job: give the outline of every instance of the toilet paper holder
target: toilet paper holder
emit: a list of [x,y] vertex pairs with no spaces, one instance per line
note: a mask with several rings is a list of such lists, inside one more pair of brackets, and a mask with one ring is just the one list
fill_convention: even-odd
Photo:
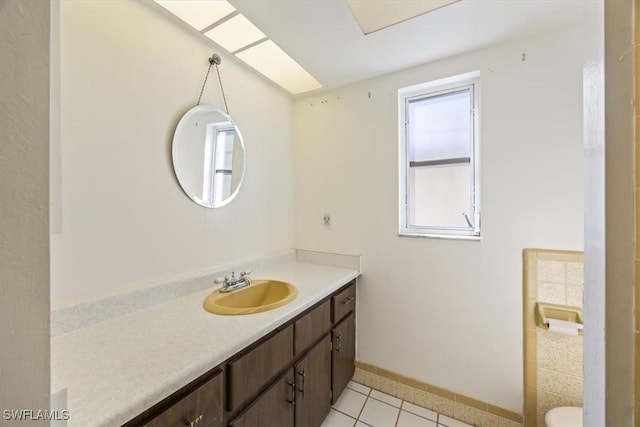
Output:
[[[576,323],[583,326],[583,312],[580,307],[568,306],[546,303],[537,302],[535,311],[536,323],[537,326],[545,329],[549,329],[549,319],[552,319]],[[581,327],[578,334],[582,335],[583,331]]]

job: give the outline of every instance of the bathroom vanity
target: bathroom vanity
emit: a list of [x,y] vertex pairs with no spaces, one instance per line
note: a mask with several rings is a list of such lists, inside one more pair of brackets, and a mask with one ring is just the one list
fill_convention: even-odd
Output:
[[298,287],[298,297],[289,304],[267,312],[235,316],[217,315],[204,311],[202,303],[212,288],[56,337],[52,340],[53,390],[67,389],[70,427],[87,425],[164,426],[168,425],[209,426],[247,426],[262,425],[301,426],[320,425],[354,373],[355,345],[356,270],[293,261],[270,267],[253,275],[284,280]]
[[355,280],[351,280],[346,286],[317,303],[312,307],[230,358],[225,362],[125,424],[126,427],[141,426],[195,425],[210,426],[319,426],[328,414],[332,403],[342,392],[355,370]]

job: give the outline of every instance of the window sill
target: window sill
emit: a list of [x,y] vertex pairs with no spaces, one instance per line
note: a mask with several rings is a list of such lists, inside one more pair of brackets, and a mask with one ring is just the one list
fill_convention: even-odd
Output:
[[453,240],[476,241],[481,241],[481,236],[452,235],[430,234],[421,233],[403,232],[398,232],[399,237],[410,237],[423,238],[438,239]]

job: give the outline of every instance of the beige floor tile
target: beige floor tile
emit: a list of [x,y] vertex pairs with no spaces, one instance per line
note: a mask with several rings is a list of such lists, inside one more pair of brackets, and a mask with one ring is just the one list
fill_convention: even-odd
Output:
[[415,393],[416,389],[414,387],[401,383],[397,384],[396,396],[404,401],[410,402],[411,403],[415,403]]
[[450,427],[474,427],[469,424],[463,422],[440,414],[439,416],[438,423],[445,426]]
[[392,396],[395,396],[397,391],[397,382],[393,380],[384,377],[380,377],[380,385],[379,390],[383,392]]
[[376,389],[380,389],[380,376],[378,376],[378,375],[368,371],[364,371],[364,380],[363,384],[369,387]]
[[359,368],[356,368],[352,380],[358,383],[363,384],[365,383],[365,376],[364,373],[366,372]]
[[481,413],[485,411],[481,411],[476,408],[458,402],[454,402],[453,405],[454,410],[453,417],[457,420],[465,422],[469,424],[475,425]]
[[405,401],[402,405],[401,409],[405,411],[410,412],[416,415],[435,421],[437,421],[437,416],[438,414],[434,411],[416,405]]

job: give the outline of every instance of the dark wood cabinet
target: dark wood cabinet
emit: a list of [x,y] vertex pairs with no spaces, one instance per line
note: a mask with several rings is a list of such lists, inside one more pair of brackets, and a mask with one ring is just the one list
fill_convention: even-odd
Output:
[[352,377],[355,371],[355,312],[351,312],[341,323],[334,328],[332,332],[333,347],[332,356],[332,389],[333,393],[332,400],[332,404],[336,402]]
[[275,426],[280,427],[294,427],[295,387],[293,370],[289,369],[286,373],[279,378],[269,389],[262,394],[244,411],[229,423],[230,426],[237,427]]
[[295,427],[319,427],[329,413],[331,405],[331,342],[330,337],[327,333],[324,338],[311,349],[294,367],[296,380]]
[[332,358],[332,404],[336,402],[352,377],[355,371],[355,322],[356,300],[356,285],[354,280],[332,297],[332,318],[334,323],[334,327],[332,331],[332,341],[333,345]]
[[332,319],[335,324],[339,323],[341,319],[353,311],[355,311],[356,301],[356,290],[355,281],[352,281],[347,287],[340,291],[332,297],[332,302],[333,308]]
[[331,301],[327,300],[319,305],[297,320],[295,322],[295,356],[300,355],[319,339],[323,335],[327,333],[331,327]]
[[193,427],[218,427],[223,426],[223,419],[224,415],[223,404],[223,395],[224,391],[223,374],[219,369],[214,375],[203,384],[198,386],[192,391],[155,417],[146,423],[135,423],[130,425],[142,425],[148,427],[184,426]]
[[227,410],[232,411],[237,409],[244,403],[251,398],[273,378],[292,362],[293,356],[293,344],[294,330],[293,325],[289,325],[254,348],[227,364],[227,377],[228,383]]

